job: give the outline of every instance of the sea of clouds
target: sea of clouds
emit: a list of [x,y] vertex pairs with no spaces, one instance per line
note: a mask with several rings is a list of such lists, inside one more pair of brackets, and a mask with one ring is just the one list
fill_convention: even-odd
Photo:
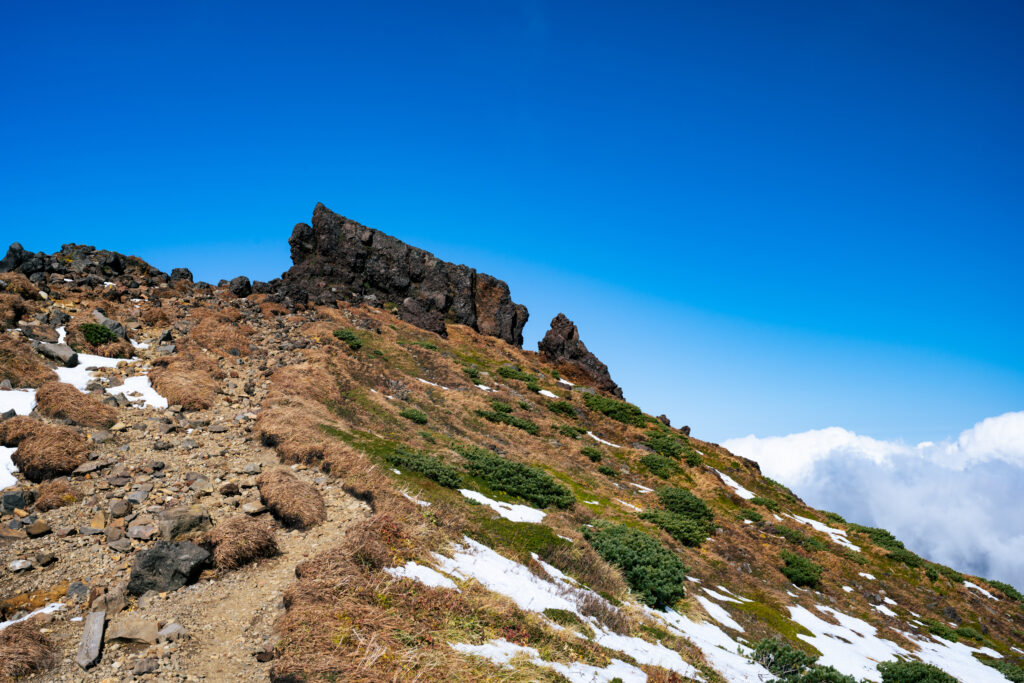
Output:
[[725,441],[722,445],[734,453],[757,461],[766,475],[786,485],[813,507],[837,512],[851,522],[887,528],[910,549],[931,560],[977,576],[1004,581],[1024,590],[1024,412],[1013,412],[986,419],[961,433],[957,439],[940,443],[926,442],[915,445],[875,439],[835,427],[778,437],[759,438],[752,436]]

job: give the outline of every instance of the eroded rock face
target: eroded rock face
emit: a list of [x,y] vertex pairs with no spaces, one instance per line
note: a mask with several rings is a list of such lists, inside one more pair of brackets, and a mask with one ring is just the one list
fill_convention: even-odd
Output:
[[507,283],[468,267],[443,261],[426,251],[411,246],[395,238],[334,213],[322,204],[316,204],[311,225],[297,224],[289,241],[294,266],[283,275],[283,291],[291,300],[330,304],[338,300],[375,303],[390,303],[400,307],[398,314],[410,323],[435,331],[443,329],[444,321],[467,325],[481,332],[522,346],[522,330],[528,318],[527,307],[512,302]]
[[545,358],[560,365],[571,366],[592,382],[595,388],[608,392],[617,397],[622,398],[622,389],[611,379],[607,366],[591,353],[580,339],[576,325],[560,312],[552,321],[550,329],[538,344],[539,350]]

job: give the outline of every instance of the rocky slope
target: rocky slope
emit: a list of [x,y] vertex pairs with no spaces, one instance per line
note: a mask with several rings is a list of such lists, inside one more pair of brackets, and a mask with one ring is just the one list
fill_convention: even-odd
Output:
[[[522,318],[502,284],[492,306],[477,290],[482,274],[441,262],[319,207],[312,223],[292,235],[297,265],[280,282],[196,284],[184,269],[166,275],[131,257],[70,245],[54,256],[11,247],[0,274],[0,381],[0,488],[0,680],[357,680],[784,681],[943,680],[934,669],[922,680],[897,660],[928,662],[963,682],[1019,680],[1024,647],[1024,609],[1013,587],[967,576],[914,555],[888,534],[806,507],[794,493],[761,475],[756,465],[666,424],[621,400],[605,366],[588,352],[569,319],[557,318],[539,354],[519,348]],[[408,321],[406,298],[446,318],[442,336]],[[359,244],[338,265],[340,235]],[[479,321],[483,309],[504,321],[492,327]],[[354,285],[370,271],[378,274],[369,290]],[[403,267],[420,274],[424,276],[393,279]],[[424,305],[426,291],[446,294]]]

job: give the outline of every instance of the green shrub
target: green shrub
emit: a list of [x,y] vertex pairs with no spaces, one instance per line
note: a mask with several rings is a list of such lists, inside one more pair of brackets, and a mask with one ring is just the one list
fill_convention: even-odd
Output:
[[912,552],[904,548],[899,548],[894,550],[890,550],[888,554],[889,558],[895,561],[901,562],[911,568],[917,568],[923,566],[923,560],[918,556]]
[[987,580],[987,583],[1001,592],[1007,597],[1018,602],[1024,603],[1024,595],[1011,585],[1003,582],[992,580]]
[[665,509],[672,513],[700,520],[713,521],[714,515],[705,502],[688,490],[667,486],[658,488],[656,493]]
[[999,660],[986,657],[978,657],[979,661],[986,665],[994,668],[1004,675],[1004,677],[1013,683],[1024,683],[1024,669],[1014,663],[1004,660]]
[[657,608],[673,605],[677,600],[685,596],[685,582],[687,568],[675,554],[654,538],[642,532],[623,525],[614,525],[603,521],[594,526],[583,529],[583,536],[603,558],[620,569],[631,587],[646,605]]
[[527,411],[531,411],[533,408],[528,402],[524,401],[519,401],[518,406],[523,410]]
[[419,410],[414,408],[409,408],[402,410],[399,414],[400,416],[420,425],[426,424],[428,422],[428,418],[426,414]]
[[703,459],[700,453],[690,444],[688,440],[685,440],[683,444],[683,458],[687,464],[692,467],[700,466],[703,463]]
[[472,380],[474,384],[479,384],[481,380],[478,368],[472,367],[463,367],[463,372]]
[[640,462],[653,474],[661,478],[667,479],[669,477],[679,471],[679,469],[675,461],[670,458],[654,453],[650,453],[641,458]]
[[817,658],[792,647],[789,643],[777,638],[768,638],[757,643],[750,657],[776,675],[781,683],[857,683],[856,678],[841,673],[832,667],[816,665]]
[[892,661],[879,663],[876,668],[882,673],[882,683],[959,683],[956,678],[931,665],[916,661]]
[[436,344],[430,342],[414,340],[407,343],[419,347],[426,349],[435,351],[439,350]]
[[759,496],[756,496],[750,500],[751,503],[763,506],[773,512],[778,512],[781,508],[778,502],[771,499]]
[[747,509],[745,508],[740,510],[740,515],[742,519],[746,519],[755,522],[760,522],[763,520],[763,516],[755,510]]
[[79,325],[79,330],[87,342],[94,346],[99,346],[117,339],[117,335],[109,329],[103,325],[95,323],[84,323]]
[[557,428],[557,431],[562,435],[576,440],[586,433],[585,429],[569,425],[562,425]]
[[356,334],[350,330],[342,328],[334,331],[333,334],[336,338],[347,344],[351,350],[359,350],[362,346],[362,342]]
[[481,417],[495,423],[504,423],[521,429],[532,435],[536,436],[540,431],[539,426],[535,423],[528,419],[516,416],[503,412],[492,412],[477,410],[476,414]]
[[823,567],[807,558],[783,549],[780,556],[786,564],[780,570],[791,582],[798,586],[803,586],[815,588],[819,587]]
[[536,393],[540,392],[542,388],[539,384],[535,379],[532,379],[527,382],[526,387],[529,391]]
[[932,582],[937,581],[939,577],[939,573],[933,565],[928,565],[925,570],[926,577]]
[[956,629],[958,636],[972,640],[979,641],[983,640],[982,634],[972,627],[964,625]]
[[598,472],[606,476],[613,477],[617,477],[618,475],[617,471],[611,467],[607,465],[601,465],[597,468]]
[[689,491],[672,487],[662,487],[656,492],[665,510],[647,510],[639,515],[643,519],[650,521],[664,530],[681,543],[688,546],[699,546],[715,529],[713,513],[702,500]]
[[666,433],[656,430],[648,430],[646,444],[657,453],[664,456],[678,459],[683,449],[682,445],[679,440]]
[[443,486],[449,488],[459,488],[462,481],[461,473],[455,468],[443,462],[440,458],[417,452],[411,451],[400,447],[385,456],[386,460],[393,466],[404,471],[412,471],[417,472]]
[[591,410],[598,412],[623,423],[641,427],[647,425],[647,419],[638,407],[629,403],[610,398],[597,394],[586,393],[584,397],[584,404]]
[[958,642],[959,637],[956,631],[949,627],[946,623],[933,619],[923,619],[923,623],[926,625],[930,633],[952,642]]
[[585,446],[581,449],[581,453],[593,462],[598,462],[603,458],[601,451],[597,448],[593,446]]
[[434,444],[437,442],[434,436],[431,432],[424,430],[418,432],[419,436],[429,443]]
[[507,366],[501,366],[497,371],[500,376],[507,379],[513,379],[526,382],[536,381],[536,378],[531,374],[524,372],[517,367]]
[[870,527],[854,524],[850,524],[849,529],[853,531],[867,535],[875,545],[891,551],[900,550],[904,549],[904,544],[893,536],[891,533],[884,529]]
[[571,402],[563,400],[558,400],[547,403],[548,409],[557,414],[576,419],[577,415],[575,408]]
[[490,402],[493,410],[500,413],[510,413],[513,411],[513,407],[509,404],[499,400],[495,399]]
[[460,446],[455,449],[467,460],[469,473],[483,480],[490,488],[516,496],[528,501],[540,508],[545,508],[551,505],[561,508],[570,508],[576,501],[571,491],[557,482],[546,472],[539,468],[512,461],[479,447],[471,446]]
[[954,583],[963,583],[965,580],[965,576],[961,573],[951,568],[940,565],[935,565],[939,572],[941,574]]
[[840,515],[834,512],[826,511],[825,510],[824,515],[826,519],[834,523],[841,523],[845,524],[846,520]]

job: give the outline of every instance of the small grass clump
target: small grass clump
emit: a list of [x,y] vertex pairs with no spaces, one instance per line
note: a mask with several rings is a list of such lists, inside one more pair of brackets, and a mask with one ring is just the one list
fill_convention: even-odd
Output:
[[937,667],[917,661],[906,661],[899,660],[879,663],[876,667],[882,675],[882,683],[958,683],[958,679],[946,673]]
[[359,337],[352,331],[348,329],[341,328],[333,331],[333,335],[338,339],[346,344],[351,350],[356,351],[360,349],[363,344]]
[[112,331],[103,325],[96,323],[84,323],[79,325],[78,329],[86,341],[93,346],[100,346],[107,343],[115,341],[118,339],[117,335]]
[[607,561],[620,569],[632,589],[637,592],[644,603],[655,608],[670,606],[685,595],[685,580],[688,569],[675,554],[656,539],[640,531],[626,526],[600,522],[594,526],[583,529],[583,535],[593,548]]
[[426,414],[419,410],[414,408],[408,408],[403,410],[399,414],[400,416],[413,422],[420,425],[424,425],[428,422],[428,418]]
[[618,472],[613,468],[607,465],[600,465],[596,470],[601,474],[613,478],[618,476]]
[[639,408],[632,404],[603,396],[598,394],[592,394],[586,393],[584,397],[584,404],[590,409],[623,423],[636,426],[643,427],[647,424],[647,418]]
[[850,524],[848,529],[868,536],[873,543],[878,546],[890,551],[901,550],[905,548],[904,544],[893,536],[889,531],[879,528],[868,527],[856,524]]
[[326,506],[320,493],[313,485],[298,479],[290,470],[283,468],[276,468],[265,471],[258,476],[256,481],[262,502],[270,511],[273,516],[286,526],[298,528],[308,528],[326,520]]
[[478,369],[474,367],[467,367],[462,368],[464,373],[469,377],[474,384],[478,384],[482,381]]
[[570,490],[558,483],[546,472],[539,468],[512,461],[479,447],[471,446],[460,446],[455,449],[467,460],[467,469],[471,475],[478,477],[491,488],[526,500],[543,509],[551,505],[564,509],[572,506],[575,502],[575,498]]
[[670,458],[654,453],[650,453],[643,457],[640,461],[651,473],[661,478],[666,479],[679,471],[679,468],[675,461]]
[[389,464],[404,471],[414,471],[447,488],[457,489],[462,483],[462,475],[457,469],[443,462],[440,458],[398,447],[393,452],[386,455],[385,457]]
[[771,499],[760,496],[756,496],[750,500],[751,503],[762,506],[773,512],[778,512],[781,508],[778,502]]
[[511,405],[498,400],[491,401],[492,411],[477,410],[476,414],[491,422],[508,424],[523,430],[532,435],[536,436],[540,431],[539,426],[531,420],[519,417],[512,414],[513,409]]
[[823,571],[823,567],[807,558],[784,549],[779,555],[785,564],[780,570],[791,582],[798,586],[816,588],[820,586],[821,575]]
[[556,401],[552,401],[547,404],[548,409],[556,414],[575,419],[577,415],[575,408],[571,402],[564,400],[558,400]]
[[597,447],[588,445],[583,447],[580,452],[592,462],[597,462],[601,461],[603,456],[601,452]]
[[34,618],[12,624],[0,632],[0,681],[10,681],[44,671],[54,666],[59,659],[54,644],[47,635],[41,632],[39,618]]
[[69,384],[58,381],[42,383],[36,394],[37,405],[36,410],[41,414],[58,420],[68,420],[72,423],[88,427],[104,428],[112,426],[117,420],[117,411],[112,407],[103,403],[94,394],[85,394]]
[[279,551],[273,530],[269,525],[245,514],[239,514],[220,523],[207,534],[206,540],[213,548],[213,559],[216,566],[223,570],[233,570],[260,559],[275,556]]
[[664,530],[683,545],[697,547],[715,530],[714,514],[702,500],[687,490],[671,487],[661,487],[656,491],[661,503],[665,509],[644,511],[639,518],[652,522]]
[[952,642],[959,642],[959,637],[958,632],[950,627],[946,623],[933,619],[923,619],[924,623],[931,634]]

